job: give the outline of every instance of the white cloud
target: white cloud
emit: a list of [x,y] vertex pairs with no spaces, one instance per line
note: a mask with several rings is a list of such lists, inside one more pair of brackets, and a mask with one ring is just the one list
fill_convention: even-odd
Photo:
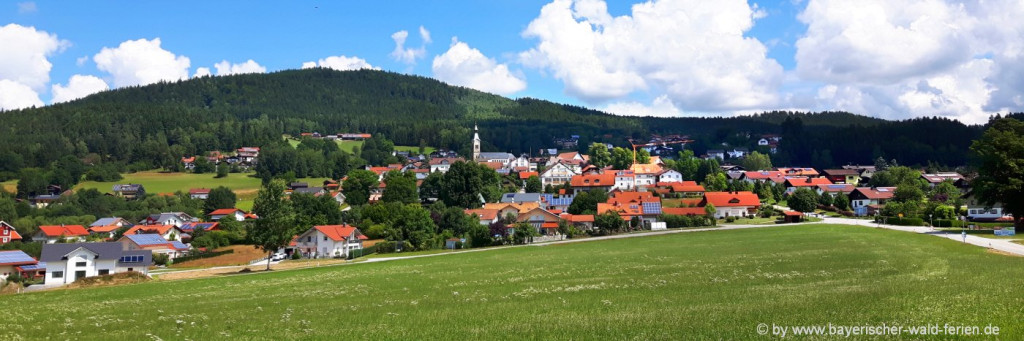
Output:
[[809,26],[806,35],[797,41],[797,72],[802,80],[824,82],[816,97],[816,109],[836,109],[894,119],[922,116],[945,116],[971,123],[984,123],[991,112],[1024,108],[1021,96],[1024,83],[1024,40],[1024,28],[1019,19],[1024,13],[1024,4],[1018,1],[992,1],[973,3],[950,3],[940,0],[921,0],[895,3],[879,0],[850,2],[838,0],[815,0],[810,2],[798,18]]
[[523,33],[524,37],[538,39],[538,44],[518,57],[524,65],[548,71],[563,82],[567,93],[590,102],[600,102],[623,98],[635,92],[644,91],[655,97],[665,96],[679,109],[704,111],[723,111],[774,106],[778,103],[777,92],[782,76],[782,67],[775,61],[766,57],[767,49],[759,40],[743,36],[753,25],[755,18],[765,15],[741,0],[716,1],[688,0],[677,1],[657,0],[634,5],[630,16],[613,17],[608,13],[606,2],[597,0],[557,0],[542,7],[541,14],[530,23]]
[[143,39],[124,41],[116,48],[105,47],[93,57],[98,69],[108,72],[113,78],[114,86],[119,87],[150,84],[162,81],[174,81],[188,78],[188,72],[190,64],[189,58],[184,56],[178,56],[171,52],[163,49],[159,37],[152,40]]
[[525,89],[526,83],[521,74],[513,74],[506,64],[499,64],[492,59],[485,56],[478,50],[470,47],[465,43],[453,38],[452,43],[448,51],[434,58],[432,68],[434,76],[441,80],[452,84],[464,86],[487,92],[502,94],[511,94]]
[[233,64],[225,60],[215,64],[216,71],[218,76],[253,73],[266,73],[266,67],[260,65],[251,59],[250,59],[243,63]]
[[21,14],[26,14],[33,13],[37,12],[38,8],[35,2],[30,1],[28,2],[21,2],[17,4],[18,8],[18,13]]
[[194,73],[193,78],[197,78],[201,77],[210,76],[212,75],[211,70],[210,68],[204,67],[198,67],[196,70],[195,75]]
[[0,79],[7,79],[30,87],[35,90],[44,89],[49,82],[49,73],[53,65],[48,61],[48,57],[65,49],[71,43],[58,39],[56,35],[37,30],[33,27],[27,27],[16,24],[10,24],[0,27],[0,44],[3,48],[0,52]]
[[0,79],[0,109],[7,110],[20,109],[34,106],[39,107],[44,104],[39,98],[38,93],[28,86],[18,82],[6,79]]
[[81,98],[102,91],[109,89],[109,87],[105,81],[97,77],[89,75],[76,75],[71,76],[66,86],[59,84],[52,85],[52,91],[53,97],[50,103],[58,103],[65,102]]
[[397,61],[410,65],[415,64],[417,59],[422,59],[426,54],[426,44],[432,43],[430,32],[422,26],[419,26],[419,32],[423,43],[419,48],[405,47],[409,35],[408,31],[403,30],[393,33],[391,36],[395,43],[395,49],[391,52],[390,56]]
[[349,57],[342,55],[338,56],[331,56],[326,58],[320,59],[316,62],[304,62],[301,67],[302,69],[312,68],[317,66],[342,71],[364,69],[372,69],[379,70],[379,68],[373,66],[363,59],[356,57]]
[[614,114],[628,116],[645,116],[668,117],[678,117],[683,115],[682,111],[678,109],[665,94],[654,99],[650,105],[647,105],[636,101],[611,103],[601,110]]

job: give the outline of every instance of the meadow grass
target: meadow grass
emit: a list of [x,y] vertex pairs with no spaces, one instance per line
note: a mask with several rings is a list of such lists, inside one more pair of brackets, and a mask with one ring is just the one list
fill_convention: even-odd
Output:
[[[358,140],[335,140],[341,150],[350,153],[354,152],[355,147],[362,147],[364,141]],[[419,146],[396,146],[393,148],[397,151],[409,151],[415,153],[419,152]],[[299,140],[285,137],[291,147],[296,147],[302,142]],[[428,146],[424,148],[426,154],[430,154],[437,149]]]
[[105,193],[112,191],[112,186],[116,184],[142,184],[148,193],[172,193],[178,191],[188,192],[190,188],[214,188],[220,186],[225,186],[235,191],[258,190],[261,185],[261,179],[254,177],[250,177],[251,173],[232,173],[223,178],[215,178],[215,174],[210,173],[204,174],[182,173],[167,173],[156,171],[146,171],[142,172],[123,174],[123,180],[112,182],[106,182],[84,181],[77,185],[75,189],[84,189],[93,188]]
[[676,234],[565,244],[524,247],[382,262],[180,281],[159,281],[121,286],[45,292],[2,297],[7,317],[0,322],[0,339],[98,339],[109,340],[172,339],[406,339],[768,339],[756,333],[757,324],[800,325],[828,324],[855,325],[895,324],[905,326],[926,324],[999,325],[1001,339],[1024,339],[1021,286],[1024,282],[1024,258],[990,254],[984,249],[932,236],[862,227],[819,224]]

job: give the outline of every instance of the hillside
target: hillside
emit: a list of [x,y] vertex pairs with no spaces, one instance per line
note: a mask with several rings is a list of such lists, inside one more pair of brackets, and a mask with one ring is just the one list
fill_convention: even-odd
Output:
[[[966,148],[982,129],[946,119],[924,119],[896,122],[843,113],[775,113],[733,118],[650,118],[622,117],[580,107],[527,98],[515,100],[443,83],[429,78],[368,70],[342,72],[326,69],[304,69],[270,73],[201,78],[107,91],[64,104],[1,113],[0,172],[47,165],[63,155],[94,156],[127,163],[145,161],[156,167],[175,162],[178,157],[213,150],[228,150],[246,145],[260,146],[279,142],[281,134],[296,134],[307,131],[334,132],[366,132],[385,135],[397,145],[418,146],[421,142],[433,147],[461,150],[467,146],[474,122],[480,125],[485,150],[503,150],[520,153],[553,146],[553,138],[580,134],[582,145],[594,141],[623,144],[626,137],[640,138],[652,133],[690,134],[699,141],[693,147],[699,154],[724,142],[734,145],[750,144],[747,134],[775,133],[797,137],[784,142],[779,159],[790,163],[807,164],[824,159],[830,163],[869,162],[876,157],[896,158],[905,164],[925,164],[928,160],[957,166],[966,162]],[[819,152],[828,148],[830,158],[814,158],[810,145]]]

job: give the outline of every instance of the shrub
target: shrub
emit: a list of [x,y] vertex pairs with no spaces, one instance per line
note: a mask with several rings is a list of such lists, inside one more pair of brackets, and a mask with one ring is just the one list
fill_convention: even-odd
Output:
[[301,255],[300,252],[293,252],[290,259],[297,260],[301,259]]
[[169,261],[169,256],[166,254],[159,253],[155,253],[152,255],[152,259],[155,265],[167,265]]
[[965,225],[963,221],[951,219],[936,219],[932,221],[934,227],[962,227]]
[[923,219],[914,217],[906,217],[902,218],[898,217],[879,217],[884,223],[892,225],[909,226],[925,226]]
[[728,216],[730,217],[726,217],[726,219],[725,219],[727,223],[731,223],[736,221],[736,217],[734,216]]

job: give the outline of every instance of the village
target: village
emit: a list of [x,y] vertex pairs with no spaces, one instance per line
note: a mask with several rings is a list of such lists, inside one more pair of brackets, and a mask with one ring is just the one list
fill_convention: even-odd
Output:
[[[376,252],[398,252],[437,247],[447,249],[541,242],[628,232],[739,224],[794,223],[829,216],[861,218],[900,225],[926,225],[942,227],[965,227],[970,223],[1013,223],[999,205],[987,206],[971,196],[969,180],[956,172],[925,173],[893,165],[849,165],[833,169],[790,167],[743,168],[745,158],[769,158],[746,148],[710,151],[698,159],[683,147],[692,140],[679,136],[657,137],[626,149],[594,142],[585,153],[577,150],[576,136],[555,141],[560,148],[541,150],[538,156],[481,151],[481,141],[475,126],[471,156],[440,150],[425,155],[396,151],[391,154],[403,162],[359,169],[375,178],[360,205],[371,207],[386,200],[389,183],[398,186],[397,178],[415,183],[414,207],[439,203],[438,193],[424,193],[424,183],[469,163],[512,181],[502,189],[514,189],[489,202],[480,192],[467,193],[471,199],[457,210],[483,230],[475,236],[468,229],[445,231],[442,242],[412,244],[409,239],[359,229],[375,228],[365,221],[351,220],[335,224],[296,226],[289,242],[258,261],[277,262],[294,259],[353,258]],[[219,207],[198,218],[183,212],[156,212],[137,222],[118,217],[102,217],[88,225],[42,225],[33,235],[23,235],[10,223],[0,221],[0,244],[42,244],[37,258],[21,250],[0,251],[0,273],[3,279],[47,288],[60,287],[84,278],[136,271],[146,276],[150,269],[220,254],[196,241],[202,235],[222,232],[224,224],[251,223],[260,219],[259,215],[233,207]],[[346,183],[358,182],[347,177],[310,184],[298,180],[287,183],[283,194],[288,197],[305,195],[332,203],[336,210],[346,212],[355,206],[346,201]],[[183,169],[194,170],[197,158],[204,158],[216,167],[252,167],[259,163],[260,147],[243,147],[231,156],[218,153],[181,159]],[[140,200],[150,195],[142,184],[115,184],[107,194],[125,200]],[[305,132],[299,139],[366,140],[371,134],[323,135]],[[30,199],[33,206],[61,205],[59,192]],[[753,141],[770,154],[779,143],[779,136],[767,135]],[[208,200],[211,188],[189,188],[186,195],[192,200]],[[880,177],[904,177],[888,186],[874,186]],[[615,167],[612,155],[629,158]],[[478,240],[483,233],[489,234],[485,243]]]

